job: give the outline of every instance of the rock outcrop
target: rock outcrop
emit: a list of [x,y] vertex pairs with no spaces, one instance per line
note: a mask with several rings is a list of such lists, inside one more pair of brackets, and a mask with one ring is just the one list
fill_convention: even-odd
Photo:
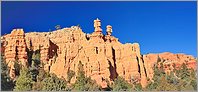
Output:
[[162,62],[163,62],[164,67],[165,71],[165,72],[169,72],[173,70],[174,66],[175,68],[179,68],[183,63],[187,65],[188,68],[191,68],[196,69],[196,61],[197,61],[194,57],[190,55],[180,54],[175,54],[167,52],[163,52],[165,53],[155,54],[151,54],[143,55],[143,58],[146,71],[147,75],[148,78],[152,79],[153,75],[153,71],[154,72],[152,68],[152,66],[153,68],[155,63],[156,65],[157,61]]
[[[10,62],[19,61],[24,65],[28,66],[27,52],[36,51],[40,51],[40,60],[44,65],[44,69],[49,72],[55,74],[59,77],[67,80],[67,73],[70,69],[76,73],[74,77],[71,79],[71,83],[75,83],[78,67],[79,62],[82,62],[85,73],[86,76],[90,76],[94,80],[103,87],[107,86],[106,80],[112,82],[118,76],[122,77],[129,82],[133,79],[135,79],[142,84],[143,87],[145,87],[147,83],[147,77],[152,78],[153,73],[152,66],[156,63],[158,56],[164,60],[164,64],[168,64],[174,62],[179,66],[183,61],[191,67],[195,68],[196,60],[191,56],[180,54],[173,54],[169,53],[155,54],[141,55],[140,50],[139,44],[137,43],[130,44],[130,43],[123,44],[118,41],[118,38],[112,36],[112,26],[107,25],[106,34],[105,36],[102,32],[101,25],[101,21],[97,18],[94,22],[94,27],[95,29],[93,33],[89,34],[84,33],[79,26],[73,26],[70,28],[65,28],[50,32],[32,32],[24,34],[23,29],[15,29],[9,34],[2,37],[3,45],[0,46],[5,47],[5,54],[6,62]],[[9,67],[12,67],[10,76],[16,77],[13,75],[13,63],[11,63]]]
[[1,38],[4,38],[3,43],[4,44],[3,48],[5,48],[3,52],[4,52],[5,56],[6,62],[8,65],[9,68],[10,66],[10,76],[13,80],[15,78],[15,74],[14,70],[15,70],[14,66],[14,62],[16,62],[16,61],[23,65],[24,66],[28,66],[27,57],[26,45],[25,38],[25,34],[23,30],[24,29],[15,29],[10,33],[12,34],[9,34]]

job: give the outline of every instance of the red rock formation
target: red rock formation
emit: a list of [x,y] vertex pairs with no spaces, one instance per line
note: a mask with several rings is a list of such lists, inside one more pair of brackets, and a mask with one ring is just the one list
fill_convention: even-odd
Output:
[[[18,55],[21,61],[24,58],[20,58],[28,55],[24,53],[24,46],[25,48],[27,43],[28,50],[33,51],[39,50],[41,55],[41,62],[45,64],[44,66],[45,70],[55,74],[59,77],[64,77],[67,81],[67,74],[68,70],[73,70],[76,74],[71,80],[71,84],[75,82],[77,73],[78,67],[79,62],[82,62],[86,76],[90,76],[94,80],[103,87],[107,86],[106,80],[112,82],[118,76],[122,77],[129,82],[133,79],[135,79],[142,84],[143,87],[145,87],[147,83],[146,77],[152,78],[153,72],[152,68],[154,64],[157,60],[158,55],[150,54],[142,56],[140,52],[140,48],[138,43],[129,44],[131,43],[124,44],[120,43],[116,37],[112,36],[112,26],[108,25],[106,30],[108,34],[102,35],[101,22],[98,18],[94,22],[94,27],[95,29],[93,33],[89,34],[84,33],[81,28],[77,26],[73,26],[70,28],[65,28],[50,32],[36,32],[26,33],[24,38],[24,33],[20,31],[20,32],[14,30],[13,32],[5,37],[8,44],[5,51],[6,56],[6,60],[16,60],[15,56]],[[164,65],[170,63],[169,61],[173,62],[177,62],[177,66],[180,62],[188,61],[189,67],[195,67],[195,61],[193,57],[180,54],[182,55],[176,54],[166,53],[164,54],[159,54],[159,57],[167,61],[168,62],[164,62]],[[20,40],[18,45],[17,41],[15,40]],[[15,43],[12,47],[11,43]],[[20,34],[21,35],[12,35],[15,34]],[[17,53],[22,53],[24,54],[15,54]],[[7,40],[11,38],[13,40]],[[17,48],[17,52],[14,48]],[[25,57],[24,60],[28,60]],[[19,44],[24,44],[20,46]]]
[[[28,66],[27,59],[26,45],[25,40],[25,34],[23,30],[24,29],[12,29],[14,30],[10,33],[12,34],[5,35],[5,56],[6,62],[11,69],[10,70],[10,74],[11,78],[14,78],[15,76],[13,70],[14,72],[14,63],[12,62],[18,61],[24,66]],[[8,64],[11,63],[13,64]]]
[[153,76],[153,71],[152,67],[157,63],[158,58],[160,58],[161,62],[163,62],[164,67],[166,72],[170,71],[171,69],[172,71],[175,64],[177,69],[178,68],[184,63],[186,64],[188,68],[191,68],[196,69],[196,60],[193,56],[189,55],[181,54],[175,54],[167,52],[163,53],[157,54],[148,54],[143,56],[143,58],[144,62],[147,75],[151,80]]
[[[128,81],[130,81],[132,76],[141,79],[142,76],[145,76],[145,74],[141,74],[141,77],[139,70],[144,73],[144,71],[140,53],[139,45],[138,43],[132,44],[121,44],[116,37],[111,36],[112,30],[112,26],[108,25],[107,28],[107,35],[102,35],[101,22],[99,19],[94,20],[94,25],[95,29],[93,33],[89,35],[82,32],[80,28],[76,26],[72,26],[71,28],[66,28],[51,32],[39,33],[26,33],[26,42],[30,43],[31,38],[31,47],[30,44],[26,44],[28,48],[32,47],[34,51],[40,48],[41,58],[41,62],[48,62],[45,66],[45,70],[50,71],[50,73],[55,73],[58,77],[62,77],[67,78],[67,72],[69,69],[74,71],[77,73],[78,64],[80,60],[84,66],[86,75],[91,77],[91,78],[96,80],[98,84],[105,83],[101,79],[106,79],[112,81],[118,76],[122,76]],[[52,43],[56,47],[53,52],[49,50],[53,48]],[[53,53],[57,53],[57,57],[55,58]],[[139,62],[141,65],[141,70],[138,66]],[[74,77],[71,82],[75,82],[75,77]],[[139,60],[136,59],[139,58]]]

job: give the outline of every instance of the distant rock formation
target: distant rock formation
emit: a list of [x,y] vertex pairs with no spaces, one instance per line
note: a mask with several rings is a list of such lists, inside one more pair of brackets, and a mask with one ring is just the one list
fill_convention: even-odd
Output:
[[[112,30],[112,26],[108,25],[107,24],[106,35],[102,34],[101,22],[98,18],[94,22],[94,27],[95,29],[93,33],[89,34],[84,33],[79,26],[73,26],[70,28],[65,28],[61,29],[51,32],[36,32],[24,33],[23,29],[14,29],[11,33],[1,37],[1,51],[5,53],[6,62],[11,66],[10,75],[13,79],[15,77],[14,72],[14,61],[18,60],[23,66],[28,66],[28,62],[27,53],[29,51],[34,51],[39,50],[41,55],[40,61],[44,64],[44,68],[45,70],[55,74],[59,77],[65,78],[67,81],[67,71],[72,70],[76,72],[75,77],[72,78],[71,83],[75,83],[78,67],[78,63],[82,62],[86,76],[90,76],[93,79],[104,88],[107,86],[106,80],[112,82],[118,76],[122,77],[130,83],[132,78],[133,78],[139,81],[144,88],[147,84],[147,78],[152,79],[153,73],[152,68],[157,61],[158,57],[164,60],[164,66],[170,65],[171,67],[174,62],[179,67],[182,63],[186,63],[189,67],[196,68],[196,62],[195,58],[189,55],[179,54],[166,53],[158,54],[153,54],[141,55],[140,50],[139,44],[137,43],[129,44],[131,43],[124,44],[120,43],[117,38],[111,35],[113,31]],[[168,67],[166,70],[169,71]]]
[[147,73],[147,77],[151,79],[153,76],[153,71],[152,66],[153,68],[154,64],[156,64],[158,60],[158,58],[160,59],[164,66],[165,72],[169,72],[173,70],[175,66],[176,69],[180,67],[183,63],[187,65],[188,68],[191,68],[196,69],[196,60],[193,56],[189,55],[181,54],[175,54],[167,52],[163,52],[165,53],[155,54],[151,54],[143,55],[143,57],[145,68]]

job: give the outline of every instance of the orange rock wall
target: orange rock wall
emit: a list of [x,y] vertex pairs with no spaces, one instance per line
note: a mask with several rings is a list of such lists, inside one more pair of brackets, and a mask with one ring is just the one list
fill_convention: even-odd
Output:
[[[101,21],[98,19],[94,21],[94,25],[95,29],[93,33],[89,34],[84,33],[81,28],[77,26],[73,26],[70,28],[65,28],[50,32],[32,32],[24,34],[23,29],[14,29],[10,34],[6,35],[1,38],[3,45],[1,45],[5,47],[5,57],[7,62],[16,60],[16,56],[21,62],[27,62],[27,51],[33,51],[40,50],[41,57],[40,60],[45,64],[44,67],[45,70],[55,74],[59,77],[65,78],[67,81],[67,74],[68,70],[74,70],[77,76],[78,64],[82,62],[86,76],[90,76],[93,80],[94,78],[99,85],[100,83],[102,87],[106,87],[105,79],[111,82],[118,76],[125,78],[129,82],[135,78],[141,83],[144,88],[147,84],[146,77],[152,79],[153,75],[153,69],[152,71],[153,66],[157,61],[158,55],[163,61],[165,66],[169,64],[172,65],[174,62],[178,67],[185,62],[189,67],[196,68],[196,61],[193,57],[189,55],[168,53],[154,54],[141,55],[140,50],[139,44],[137,43],[130,44],[130,43],[123,44],[118,41],[118,39],[111,35],[113,31],[112,30],[112,26],[108,25],[106,30],[107,34],[105,36],[102,32],[101,25]],[[15,77],[13,69],[10,69],[10,76]],[[74,83],[77,77],[73,77],[70,83]],[[13,68],[14,65],[13,62],[9,66]]]
[[[59,77],[63,77],[67,80],[67,72],[68,70],[72,70],[76,72],[77,74],[79,60],[80,61],[81,61],[84,66],[85,73],[87,76],[91,76],[91,78],[96,80],[99,85],[103,82],[102,79],[107,79],[110,81],[114,80],[118,75],[123,77],[127,80],[130,81],[131,76],[136,76],[134,77],[140,78],[140,72],[139,74],[138,64],[143,62],[142,61],[138,61],[137,58],[141,58],[140,52],[139,45],[138,43],[130,44],[121,44],[118,40],[118,39],[110,35],[106,35],[106,36],[99,32],[94,32],[88,36],[87,34],[83,33],[81,29],[76,26],[74,26],[70,28],[65,28],[60,30],[54,31],[50,33],[26,33],[26,39],[27,43],[32,42],[32,46],[29,45],[31,44],[27,44],[28,49],[29,48],[31,47],[35,50],[39,49],[40,44],[41,58],[42,63],[47,61],[47,64],[45,66],[46,71],[50,71],[50,73],[54,73]],[[55,58],[53,53],[57,54],[56,60]],[[71,82],[75,82],[75,77],[74,77]],[[41,49],[45,46],[47,50]],[[109,37],[109,39],[105,39],[105,38]],[[39,38],[41,40],[36,40]],[[42,58],[46,58],[45,60]],[[54,45],[56,46],[51,46]],[[49,50],[52,49],[54,50]]]
[[17,61],[24,66],[28,66],[27,57],[26,46],[27,48],[25,40],[24,36],[25,38],[25,34],[23,30],[24,29],[14,29],[11,33],[11,34],[6,35],[2,38],[5,38],[2,43],[4,44],[3,47],[4,48],[6,49],[4,51],[6,62],[8,65],[9,68],[10,66],[10,76],[12,79],[15,78],[14,69],[15,71],[14,66],[14,62]]

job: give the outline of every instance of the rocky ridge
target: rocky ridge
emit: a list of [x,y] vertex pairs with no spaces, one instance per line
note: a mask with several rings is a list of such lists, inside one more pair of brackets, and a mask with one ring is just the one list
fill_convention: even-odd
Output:
[[55,74],[59,77],[67,80],[67,72],[70,70],[75,71],[76,75],[72,78],[71,83],[75,83],[78,67],[78,63],[82,62],[86,76],[89,76],[93,79],[104,88],[107,87],[106,81],[112,82],[118,76],[122,77],[130,83],[132,78],[135,79],[142,84],[144,88],[147,84],[147,78],[152,79],[153,75],[153,65],[157,62],[158,58],[162,59],[164,67],[167,72],[171,71],[174,64],[178,67],[183,63],[187,64],[187,66],[191,68],[196,69],[196,60],[193,56],[189,55],[181,54],[174,54],[167,52],[159,54],[153,54],[141,55],[140,48],[138,43],[130,43],[124,44],[120,43],[116,37],[112,36],[112,26],[107,25],[106,30],[106,35],[102,34],[101,22],[99,19],[94,20],[94,25],[95,31],[91,34],[85,34],[79,26],[73,26],[69,28],[58,29],[58,30],[51,32],[36,32],[24,33],[23,29],[13,29],[12,33],[1,37],[1,51],[5,53],[6,62],[10,68],[10,74],[11,78],[15,78],[15,72],[14,63],[17,59],[24,66],[28,66],[28,51],[40,51],[40,60],[44,65],[44,70]]

